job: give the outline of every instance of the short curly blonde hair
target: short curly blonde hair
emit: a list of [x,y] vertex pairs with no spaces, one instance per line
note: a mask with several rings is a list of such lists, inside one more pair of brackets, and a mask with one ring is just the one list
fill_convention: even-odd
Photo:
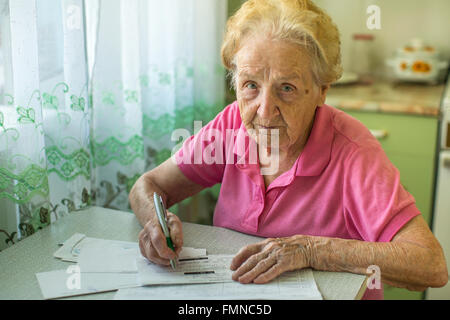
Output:
[[236,71],[235,55],[240,49],[246,38],[265,32],[270,37],[277,40],[286,40],[300,45],[305,48],[312,61],[311,71],[317,85],[328,85],[338,80],[342,75],[341,55],[340,50],[341,45],[339,32],[337,27],[330,17],[310,0],[248,0],[242,6],[227,22],[227,27],[221,51],[223,64],[231,74],[234,87]]

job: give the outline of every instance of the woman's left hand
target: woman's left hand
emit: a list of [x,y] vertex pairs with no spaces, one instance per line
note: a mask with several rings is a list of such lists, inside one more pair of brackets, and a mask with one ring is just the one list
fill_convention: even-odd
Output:
[[256,283],[260,284],[269,282],[284,272],[310,267],[311,253],[311,239],[307,236],[295,236],[284,238],[270,238],[258,243],[249,245],[241,249],[232,261],[230,269],[234,271],[232,279],[241,283]]

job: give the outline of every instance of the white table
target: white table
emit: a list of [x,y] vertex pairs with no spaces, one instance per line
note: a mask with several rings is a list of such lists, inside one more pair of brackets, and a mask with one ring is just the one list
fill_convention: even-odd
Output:
[[[92,207],[85,210],[71,213],[45,228],[0,253],[0,299],[43,299],[35,273],[68,268],[69,263],[61,261],[53,257],[53,253],[59,248],[58,244],[63,242],[75,233],[82,233],[89,237],[137,242],[139,232],[141,228],[135,216],[131,213],[118,211],[97,207]],[[248,244],[257,242],[262,239],[226,229],[189,223],[183,223],[184,245],[188,247],[205,248],[209,254],[235,254],[239,249]],[[347,300],[360,299],[366,290],[366,276],[346,273],[314,271],[314,276],[318,287],[324,299],[343,299]],[[112,299],[116,292],[109,292],[69,298],[72,299]]]

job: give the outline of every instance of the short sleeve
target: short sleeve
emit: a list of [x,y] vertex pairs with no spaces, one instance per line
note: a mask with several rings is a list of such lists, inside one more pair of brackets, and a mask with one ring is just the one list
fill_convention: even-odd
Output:
[[175,153],[174,158],[178,167],[188,179],[196,183],[205,187],[210,187],[218,183],[221,183],[223,178],[226,160],[226,139],[226,129],[233,127],[234,119],[238,110],[237,105],[234,104],[227,107],[197,133],[186,140],[179,151]]
[[361,240],[373,242],[389,242],[402,227],[413,218],[421,214],[416,206],[413,196],[406,191],[400,181],[400,174],[398,170],[389,160],[381,146],[377,145],[372,145],[368,147],[358,147],[353,151],[345,165],[344,190],[344,215],[347,227],[352,236]]

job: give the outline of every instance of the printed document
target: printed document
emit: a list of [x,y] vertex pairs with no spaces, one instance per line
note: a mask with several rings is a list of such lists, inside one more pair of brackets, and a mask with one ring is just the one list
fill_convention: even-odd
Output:
[[205,257],[190,259],[179,259],[176,270],[172,270],[170,266],[162,266],[154,264],[141,256],[137,261],[137,266],[141,285],[157,285],[180,284],[205,283],[224,282],[229,282],[233,281],[231,278],[232,272],[230,266],[233,255],[209,255]]
[[223,300],[322,300],[322,296],[318,289],[311,269],[304,269],[284,273],[277,278],[266,284],[243,284],[233,281],[218,283],[201,284],[148,286],[132,288],[119,289],[115,296],[115,300]]

